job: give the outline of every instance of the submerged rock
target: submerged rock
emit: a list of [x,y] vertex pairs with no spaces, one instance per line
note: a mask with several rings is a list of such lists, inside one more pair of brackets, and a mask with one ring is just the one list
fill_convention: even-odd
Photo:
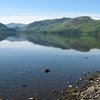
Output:
[[70,84],[69,80],[67,83],[68,84]]
[[85,59],[88,59],[88,57],[85,57]]
[[50,71],[50,69],[45,69],[44,71],[45,73],[49,73]]
[[36,100],[32,97],[30,97],[29,100]]
[[51,92],[55,94],[59,93],[56,91],[58,90],[52,90]]
[[22,87],[26,87],[25,83],[23,86],[22,84]]

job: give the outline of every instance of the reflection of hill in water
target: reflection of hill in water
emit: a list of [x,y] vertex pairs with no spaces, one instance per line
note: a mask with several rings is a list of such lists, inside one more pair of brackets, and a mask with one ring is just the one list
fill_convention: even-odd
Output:
[[[64,49],[74,49],[80,51],[88,51],[94,48],[100,48],[100,46],[98,44],[99,43],[98,40],[94,39],[91,37],[85,37],[81,38],[77,39],[79,38],[73,39],[69,38],[67,39],[63,37],[57,36],[49,36],[41,35],[40,37],[38,36],[39,37],[35,36],[31,37],[33,36],[27,36],[13,37],[8,37],[3,39],[5,39],[13,42],[16,41],[27,41],[37,44],[41,45],[46,46],[54,47]],[[91,39],[92,41],[92,43],[91,41],[89,45],[85,40],[87,39]],[[95,43],[97,43],[97,44],[96,46]],[[85,44],[84,42],[85,41]]]
[[[13,41],[20,41],[27,40],[34,43],[46,46],[51,46],[60,48],[65,49],[74,49],[82,51],[87,51],[93,48],[100,48],[100,20],[95,20],[87,16],[80,16],[82,17],[70,18],[64,18],[54,19],[48,20],[36,21],[27,25],[12,23],[11,22],[10,27],[8,24],[8,28],[6,25],[0,23],[0,40],[3,40],[7,38],[10,40]],[[8,38],[9,37],[13,37],[17,37],[17,39],[15,38]]]

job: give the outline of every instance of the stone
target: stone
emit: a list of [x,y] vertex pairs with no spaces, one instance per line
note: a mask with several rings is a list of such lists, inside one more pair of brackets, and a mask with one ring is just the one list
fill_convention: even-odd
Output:
[[46,72],[44,73],[47,73],[51,71],[48,69],[43,70]]
[[32,97],[30,97],[29,100],[36,100]]
[[67,87],[71,88],[74,86],[70,85]]

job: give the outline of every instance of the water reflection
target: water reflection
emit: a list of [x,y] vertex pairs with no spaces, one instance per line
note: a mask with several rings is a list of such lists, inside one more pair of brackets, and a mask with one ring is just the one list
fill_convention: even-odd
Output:
[[[7,40],[4,40],[0,42],[0,88],[0,95],[1,97],[12,98],[17,98],[15,100],[22,98],[23,100],[31,96],[37,96],[34,94],[38,93],[40,95],[37,95],[43,99],[41,100],[45,100],[42,98],[50,98],[50,100],[56,100],[54,99],[58,97],[52,94],[51,95],[51,91],[55,89],[60,91],[64,89],[66,87],[67,83],[67,81],[71,81],[74,85],[74,80],[78,79],[80,75],[83,71],[87,72],[95,69],[100,70],[100,50],[98,49],[93,49],[88,52],[83,52],[71,49],[69,50],[63,50],[58,48],[42,46],[41,45],[37,45],[27,41],[16,41],[12,42]],[[47,74],[44,73],[44,69],[46,68],[50,69],[50,72]],[[27,86],[23,88],[23,85]],[[85,58],[88,57],[88,59]],[[52,99],[51,97],[52,95]]]

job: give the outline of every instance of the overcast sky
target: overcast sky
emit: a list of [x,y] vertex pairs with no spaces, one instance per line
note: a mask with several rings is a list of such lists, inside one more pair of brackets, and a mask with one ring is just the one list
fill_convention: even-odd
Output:
[[83,16],[90,16],[95,19],[100,19],[100,0],[0,0],[0,22],[5,24],[13,22],[20,23],[26,23],[26,24],[39,20],[48,19],[57,18],[66,17],[70,17],[74,18],[72,17]]

